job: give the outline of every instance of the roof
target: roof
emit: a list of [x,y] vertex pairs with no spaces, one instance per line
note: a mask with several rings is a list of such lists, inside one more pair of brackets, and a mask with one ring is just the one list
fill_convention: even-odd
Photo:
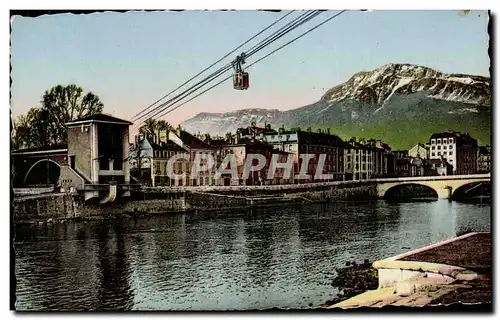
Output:
[[439,138],[443,138],[454,137],[460,135],[460,133],[452,132],[443,132],[439,133],[433,133],[430,138],[431,139]]
[[465,139],[472,141],[473,141],[477,140],[473,138],[468,133],[464,133],[452,131],[447,131],[449,132],[433,133],[430,138],[431,139],[442,138],[455,137]]
[[480,146],[478,147],[479,151],[479,154],[491,154],[491,147],[487,146]]
[[165,143],[159,144],[153,142],[148,139],[148,141],[153,149],[153,150],[170,151],[181,151],[186,152],[186,150],[170,140]]
[[210,140],[210,145],[214,147],[222,147],[226,145],[229,145],[228,141],[227,141],[224,139],[214,139]]
[[63,144],[65,145],[54,145],[38,147],[21,149],[11,151],[11,154],[17,154],[38,152],[41,153],[45,152],[56,151],[67,152],[67,144]]
[[[321,133],[309,131],[297,130],[298,131],[294,131],[298,134],[298,139],[299,141],[311,139],[311,144],[326,145],[331,145],[332,141],[335,145],[343,146],[344,142],[341,138],[333,134],[322,132]],[[290,133],[295,133],[292,131],[290,131]],[[286,132],[282,134],[286,134],[289,132]]]
[[213,147],[212,146],[196,137],[187,131],[181,130],[180,133],[180,139],[192,149],[210,149]]
[[66,124],[68,125],[73,124],[77,124],[89,122],[98,122],[113,123],[117,123],[127,125],[132,125],[133,123],[129,121],[117,118],[109,115],[103,114],[94,114],[96,115],[92,115],[74,120],[71,121]]

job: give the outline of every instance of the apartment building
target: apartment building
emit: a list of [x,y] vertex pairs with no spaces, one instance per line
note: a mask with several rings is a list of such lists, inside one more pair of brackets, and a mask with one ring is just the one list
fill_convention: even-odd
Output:
[[480,146],[478,149],[478,173],[487,173],[491,172],[491,147],[487,145],[488,146]]
[[[329,129],[324,130],[318,129],[315,133],[309,127],[306,131],[296,128],[285,130],[282,126],[277,133],[263,133],[256,135],[256,139],[266,142],[282,152],[293,154],[294,160],[294,171],[298,173],[301,168],[303,160],[300,155],[307,154],[311,154],[314,156],[309,160],[306,173],[309,175],[309,179],[295,179],[294,183],[320,182],[331,181],[340,181],[344,180],[344,143],[338,136],[331,134]],[[325,155],[322,174],[331,174],[333,179],[315,179],[316,174],[320,159],[321,154]]]
[[471,137],[469,134],[452,131],[445,132],[437,133],[432,134],[429,140],[430,148],[430,154],[429,159],[444,159],[453,166],[453,174],[457,175],[464,174],[472,174],[476,173],[478,164],[477,160],[478,154],[478,147],[477,140]]

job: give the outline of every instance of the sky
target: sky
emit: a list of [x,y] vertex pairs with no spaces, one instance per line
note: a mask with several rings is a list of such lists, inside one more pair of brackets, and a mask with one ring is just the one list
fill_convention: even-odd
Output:
[[[98,95],[104,104],[104,112],[129,120],[136,114],[287,13],[252,11],[198,11],[170,12],[156,12],[98,13],[82,15],[63,14],[42,16],[35,18],[16,16],[11,22],[11,95],[11,109],[14,117],[27,112],[29,108],[38,106],[44,91],[58,84],[75,84]],[[245,91],[234,90],[230,82],[225,83],[162,118],[173,124],[178,124],[201,112],[224,112],[245,108],[292,109],[316,102],[329,88],[347,81],[355,72],[372,70],[388,63],[409,63],[427,66],[446,73],[459,73],[489,76],[488,35],[488,15],[486,11],[473,11],[464,17],[451,11],[348,11],[248,69],[250,76],[250,88]],[[250,63],[339,11],[326,11],[249,59]],[[239,50],[245,51],[279,27],[275,27]],[[302,13],[296,11],[280,22],[280,26]],[[234,59],[235,53],[209,71],[213,71]]]

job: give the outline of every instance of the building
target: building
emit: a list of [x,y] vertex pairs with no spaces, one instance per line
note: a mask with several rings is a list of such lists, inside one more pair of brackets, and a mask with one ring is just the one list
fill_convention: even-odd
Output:
[[[208,143],[193,135],[186,131],[182,130],[180,126],[175,129],[169,129],[159,130],[158,133],[150,137],[138,137],[131,151],[132,155],[130,159],[136,177],[141,178],[143,183],[153,186],[192,186],[215,185],[214,176],[217,164],[215,162],[212,167],[207,170],[200,170],[196,176],[192,172],[194,163],[199,160],[199,164],[203,165],[207,164],[207,155],[215,157],[215,149]],[[167,172],[167,165],[172,156],[180,158],[173,163],[173,172],[176,174],[183,174],[185,177],[178,179],[172,179]]]
[[[344,180],[344,143],[338,136],[331,134],[329,129],[323,130],[319,129],[315,133],[309,127],[305,132],[299,128],[286,130],[282,126],[277,133],[261,133],[256,135],[256,139],[266,142],[278,150],[294,155],[294,171],[299,174],[303,160],[301,156],[305,154],[313,154],[311,160],[309,160],[306,172],[310,177],[306,179],[295,179],[294,183],[322,182],[329,181],[340,181]],[[315,179],[316,173],[320,158],[324,154],[323,174],[330,174],[334,177],[331,179]]]
[[411,176],[411,172],[410,165],[411,163],[409,155],[407,150],[397,150],[392,152],[393,158],[394,172],[394,176],[399,177],[407,177]]
[[[260,185],[283,184],[293,183],[294,171],[292,167],[291,177],[284,176],[284,168],[277,168],[273,177],[269,180],[268,174],[271,167],[271,162],[274,155],[277,155],[278,162],[285,163],[289,157],[295,157],[292,153],[285,152],[274,148],[273,146],[266,142],[255,139],[253,135],[246,135],[241,138],[242,130],[238,130],[235,135],[229,135],[224,139],[215,139],[209,141],[210,145],[216,149],[216,158],[219,163],[230,154],[234,156],[237,174],[237,179],[231,179],[231,174],[223,174],[217,184],[224,185]],[[254,171],[249,173],[248,177],[244,178],[244,166],[249,154],[260,154],[266,159],[266,163],[261,170]],[[252,166],[258,165],[256,159],[252,162]],[[227,167],[221,169],[230,169]]]
[[130,183],[130,170],[128,161],[129,141],[129,130],[130,122],[103,114],[96,114],[66,123],[67,129],[67,145],[55,146],[45,146],[37,148],[18,150],[12,152],[15,173],[13,184],[18,187],[49,185],[62,191],[82,193],[85,200],[97,199],[102,203],[114,201],[118,197],[130,195],[130,190],[134,187]]
[[424,144],[420,143],[417,143],[417,144],[408,150],[408,156],[412,158],[418,158],[425,159],[429,159],[429,153],[428,146]]
[[237,136],[238,134],[240,138],[249,138],[247,139],[257,138],[258,136],[269,135],[277,134],[278,132],[272,128],[270,124],[265,124],[265,126],[264,127],[260,127],[255,124],[257,123],[252,123],[252,125],[248,127],[244,128],[238,128],[236,132]]
[[478,173],[487,173],[491,172],[491,147],[487,145],[488,146],[479,146],[478,149]]
[[344,145],[345,180],[364,180],[379,177],[383,177],[387,176],[389,171],[388,164],[388,155],[392,149],[388,145],[379,140],[372,139],[368,140],[363,139],[358,142],[354,139],[352,139]]
[[188,151],[170,140],[162,141],[158,141],[156,137],[150,138],[143,136],[138,136],[135,143],[132,147],[130,153],[131,174],[136,180],[142,184],[150,186],[183,186],[187,184],[188,161],[180,159],[173,164],[173,170],[175,174],[187,173],[185,177],[181,179],[172,179],[167,173],[167,165],[168,161],[171,157],[180,155],[188,157]]
[[443,176],[452,175],[453,173],[453,166],[449,163],[443,158],[441,159],[431,159],[427,160],[427,167],[428,173],[425,175],[438,175]]
[[477,159],[478,155],[478,147],[477,140],[473,138],[468,134],[452,131],[436,133],[431,135],[429,140],[430,148],[430,155],[429,159],[444,159],[453,166],[453,174],[458,175],[472,174],[477,173],[477,169],[478,163]]
[[[121,184],[130,184],[130,175],[128,158],[129,146],[129,126],[133,123],[104,114],[99,114],[75,120],[67,123],[67,140],[68,164],[72,172],[67,174],[73,175],[73,172],[84,178],[86,183],[95,184],[106,184],[110,182]],[[73,185],[70,182],[65,181],[64,184],[68,187]]]

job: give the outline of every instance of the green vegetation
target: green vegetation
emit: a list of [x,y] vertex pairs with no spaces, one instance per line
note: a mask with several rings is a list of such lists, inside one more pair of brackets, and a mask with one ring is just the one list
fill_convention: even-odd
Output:
[[103,104],[98,97],[91,92],[83,95],[83,89],[73,84],[65,86],[58,85],[44,92],[41,101],[41,106],[31,108],[26,115],[22,115],[15,119],[13,124],[15,129],[15,134],[11,139],[13,149],[36,147],[63,144],[67,142],[66,127],[67,122],[80,118],[102,113],[103,109]]
[[368,290],[374,290],[378,288],[378,272],[366,258],[362,264],[358,264],[355,262],[347,262],[345,267],[336,269],[337,275],[333,281],[332,285],[337,288],[340,291],[335,299],[327,301],[325,305],[332,305],[360,294]]
[[408,149],[418,143],[428,143],[431,133],[441,132],[449,130],[453,130],[468,133],[474,138],[478,140],[479,145],[491,144],[491,118],[488,114],[469,115],[456,115],[454,114],[443,117],[429,118],[416,118],[411,120],[393,120],[385,121],[374,124],[326,125],[322,125],[312,126],[313,130],[320,128],[323,129],[330,127],[330,132],[337,135],[345,141],[354,136],[360,138],[372,138],[379,139],[387,143],[395,150]]

